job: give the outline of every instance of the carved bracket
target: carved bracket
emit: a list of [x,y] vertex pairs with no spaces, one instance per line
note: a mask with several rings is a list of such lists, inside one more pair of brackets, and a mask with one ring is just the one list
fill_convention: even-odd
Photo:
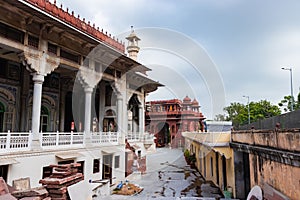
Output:
[[81,66],[78,72],[77,76],[81,84],[85,87],[89,87],[94,88],[98,83],[101,80],[103,73],[96,72],[96,71],[90,68],[89,68],[82,66]]
[[45,52],[32,49],[26,47],[23,52],[18,55],[20,60],[29,72],[35,72],[38,74],[44,75],[45,76],[53,71],[58,67],[60,62],[60,58],[52,56],[50,56],[46,53]]
[[111,86],[113,90],[117,95],[118,97],[119,95],[122,96],[122,87],[120,87],[124,84],[126,84],[126,83],[125,81],[120,79],[121,80],[115,80],[111,85]]

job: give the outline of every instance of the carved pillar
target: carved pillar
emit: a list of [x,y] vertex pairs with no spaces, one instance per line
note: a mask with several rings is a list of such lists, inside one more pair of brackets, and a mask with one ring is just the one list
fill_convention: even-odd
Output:
[[91,142],[91,130],[90,132],[91,124],[91,110],[92,96],[93,88],[89,86],[85,86],[84,90],[85,94],[85,119],[84,124],[85,140],[86,144],[90,144]]
[[144,122],[143,124],[144,116],[143,108],[142,104],[139,104],[138,108],[139,112],[139,137],[141,141],[143,138],[144,132],[144,128],[143,126]]
[[125,129],[124,129],[122,121],[123,121],[123,99],[120,93],[119,95],[118,93],[117,98],[117,121],[119,137],[119,143],[121,144],[125,144]]
[[124,88],[124,81],[120,80],[116,81],[115,80],[113,87],[112,87],[114,91],[117,95],[117,120],[118,128],[119,140],[119,144],[125,144],[125,130],[127,130],[127,121],[125,126],[124,119],[125,115],[127,115],[127,112],[124,112],[124,107],[122,89],[122,85]]
[[99,131],[102,132],[103,130],[103,123],[105,112],[105,82],[101,82],[100,84],[100,88],[99,91],[100,89],[99,100]]
[[42,85],[44,81],[44,76],[36,73],[34,73],[33,76],[34,87],[33,94],[32,116],[32,124],[31,124],[33,136],[32,134],[32,148],[35,149],[40,148],[39,136],[40,118],[41,107],[42,91]]
[[[93,68],[82,66],[79,71],[77,76],[80,82],[84,88],[85,98],[85,111],[84,130],[84,136],[85,144],[86,146],[90,146],[92,142],[91,139],[91,130],[90,132],[92,122],[91,120],[91,116],[92,96],[93,89],[98,83],[102,77],[102,73],[100,73],[96,72]],[[95,62],[91,60],[89,61],[90,66],[92,62]]]
[[[20,53],[19,57],[21,61],[26,67],[28,71],[32,73],[33,77],[34,86],[33,95],[32,118],[32,136],[31,147],[33,150],[37,150],[41,148],[39,131],[40,123],[41,99],[42,101],[42,84],[44,81],[44,76],[50,73],[58,67],[60,60],[59,58],[54,56],[50,56],[44,51],[35,50],[25,46],[24,52]],[[47,44],[44,40],[43,45],[43,49],[46,49]]]

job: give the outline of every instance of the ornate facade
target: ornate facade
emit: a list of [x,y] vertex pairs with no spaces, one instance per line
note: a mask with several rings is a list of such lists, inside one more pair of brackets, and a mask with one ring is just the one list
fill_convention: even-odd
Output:
[[156,138],[156,146],[164,146],[170,143],[171,147],[184,147],[184,139],[181,133],[188,131],[188,132],[203,131],[204,127],[203,125],[203,121],[205,118],[200,111],[200,106],[196,99],[192,101],[187,95],[182,101],[178,99],[154,101],[147,102],[146,119],[146,130],[152,134],[154,134]]
[[[124,177],[126,169],[125,160],[125,138],[134,134],[139,139],[144,136],[144,109],[145,95],[157,89],[160,84],[135,72],[146,73],[149,69],[136,61],[136,51],[132,54],[131,49],[127,49],[129,55],[135,55],[131,58],[125,54],[125,45],[110,35],[102,31],[79,17],[75,17],[74,13],[46,0],[0,0],[0,146],[1,155],[0,160],[1,175],[9,184],[16,178],[31,176],[32,186],[36,185],[49,164],[62,163],[74,161],[84,163],[84,172],[89,179],[101,179],[105,178],[115,181]],[[137,45],[135,38],[128,38],[129,44]],[[33,168],[32,164],[33,160],[36,164]],[[94,172],[93,167],[99,169]],[[25,168],[29,170],[22,173]],[[131,36],[136,34],[132,31]]]

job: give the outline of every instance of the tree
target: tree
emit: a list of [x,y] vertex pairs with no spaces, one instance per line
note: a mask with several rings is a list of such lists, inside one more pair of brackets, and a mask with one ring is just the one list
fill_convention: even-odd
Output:
[[[284,99],[279,102],[278,104],[281,108],[282,106],[285,112],[290,111],[291,111],[291,106],[292,98],[289,94],[289,96],[284,96]],[[300,109],[300,91],[297,97],[297,98],[296,102],[294,98],[294,110]]]
[[217,114],[214,119],[216,121],[226,121],[226,116],[223,114]]
[[[274,116],[281,114],[281,112],[278,106],[274,105],[272,105],[269,101],[265,100],[262,100],[258,102],[250,102],[249,106],[250,116],[250,122],[253,122],[262,119]],[[238,126],[243,125],[248,123],[248,105],[246,105],[239,103],[235,102],[230,104],[230,106],[225,107],[224,110],[227,114],[226,119],[228,121],[232,121],[233,125],[237,127]]]

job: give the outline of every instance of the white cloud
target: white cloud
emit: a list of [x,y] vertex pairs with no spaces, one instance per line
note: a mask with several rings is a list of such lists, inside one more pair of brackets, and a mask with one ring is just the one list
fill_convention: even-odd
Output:
[[[76,13],[83,17],[112,34],[123,40],[126,34],[121,34],[130,30],[131,24],[137,29],[143,27],[160,27],[180,31],[194,39],[199,44],[205,44],[205,48],[209,50],[209,54],[216,65],[214,70],[222,75],[221,80],[224,84],[226,91],[226,103],[246,100],[241,97],[246,94],[255,102],[265,98],[276,104],[285,95],[289,95],[289,73],[280,69],[284,66],[293,66],[294,94],[296,94],[300,85],[300,37],[299,22],[300,14],[298,10],[300,2],[292,0],[288,2],[278,1],[266,1],[262,2],[258,0],[250,1],[228,0],[221,1],[217,0],[189,1],[153,0],[149,1],[143,0],[117,0],[113,1],[97,0],[59,0],[57,4],[63,1],[68,6],[70,10],[74,9]],[[176,73],[185,79],[189,76],[192,81],[193,76],[185,72],[184,68],[194,67],[187,61],[200,59],[199,65],[204,62],[200,54],[194,54],[195,49],[189,48],[176,39],[171,39],[167,36],[156,37],[156,40],[151,40],[151,35],[139,33],[142,40],[141,45],[156,47],[162,44],[172,46],[177,49],[184,49],[184,52],[180,53],[182,61],[171,59],[169,63],[164,62],[165,57],[161,55],[148,55],[141,60],[141,62],[171,67],[176,67]],[[212,104],[208,87],[213,87],[215,76],[209,73],[210,62],[202,66],[200,76],[203,82],[198,84],[195,89],[205,115],[212,115],[210,108]],[[154,94],[161,97],[167,93],[171,93],[160,89]],[[175,87],[181,90],[180,94],[186,95],[184,89],[176,85],[167,87],[171,88]],[[162,76],[160,82],[167,82],[167,77]]]

